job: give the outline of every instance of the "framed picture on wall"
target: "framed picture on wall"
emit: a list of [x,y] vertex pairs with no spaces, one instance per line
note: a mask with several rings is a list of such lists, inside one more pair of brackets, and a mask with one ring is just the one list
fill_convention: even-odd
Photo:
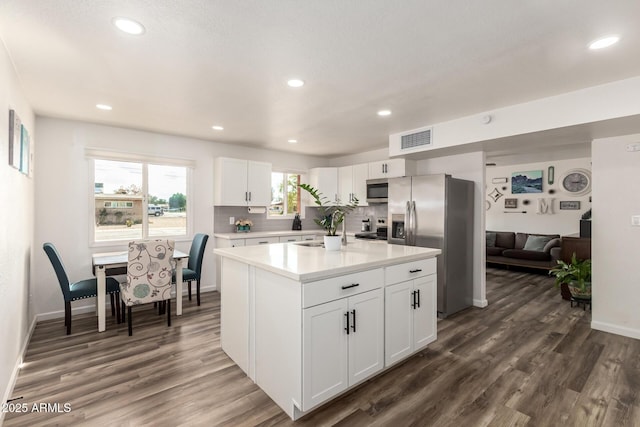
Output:
[[20,156],[20,172],[26,175],[29,175],[30,146],[30,139],[29,134],[25,126],[23,124],[21,127],[21,133]]
[[580,201],[560,201],[559,204],[560,210],[579,210],[581,205]]
[[21,135],[22,129],[21,120],[14,110],[9,110],[9,129],[8,150],[9,156],[8,161],[9,165],[17,169],[20,169],[21,155]]
[[543,189],[542,176],[543,170],[535,170],[537,171],[513,172],[511,180],[512,194],[541,193],[542,193]]
[[504,203],[504,207],[506,208],[513,209],[517,208],[517,205],[518,199],[514,198],[505,198]]

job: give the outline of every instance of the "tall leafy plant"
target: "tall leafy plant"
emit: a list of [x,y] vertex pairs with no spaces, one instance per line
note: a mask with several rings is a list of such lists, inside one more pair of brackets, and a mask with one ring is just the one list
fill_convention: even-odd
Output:
[[549,274],[555,277],[556,286],[561,286],[562,284],[571,285],[584,291],[591,286],[591,259],[582,260],[578,260],[574,251],[570,264],[560,260],[557,261],[557,265],[549,271]]
[[298,186],[309,193],[314,200],[315,205],[319,207],[319,218],[315,218],[314,222],[321,227],[326,230],[328,236],[336,236],[337,227],[345,220],[346,215],[355,209],[358,205],[358,199],[354,197],[354,200],[345,205],[341,205],[340,200],[337,200],[335,204],[331,204],[331,201],[317,189],[308,184],[303,183]]

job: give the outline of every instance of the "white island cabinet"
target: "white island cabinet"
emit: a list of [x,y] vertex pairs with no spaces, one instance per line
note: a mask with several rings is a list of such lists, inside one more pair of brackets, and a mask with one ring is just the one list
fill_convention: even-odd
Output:
[[[412,337],[409,350],[392,359],[392,363],[408,356],[435,339],[436,312],[435,283],[435,258],[441,251],[437,249],[389,245],[384,242],[357,241],[333,253],[308,242],[288,243],[215,249],[215,254],[221,257],[221,347],[240,368],[278,404],[292,419],[296,419],[361,382],[384,370],[391,363],[385,363],[385,349],[405,345],[403,340],[391,347],[385,344],[397,332]],[[394,296],[387,300],[388,289],[410,283],[410,289],[403,298],[417,298],[416,290],[420,290],[420,314],[410,313],[411,323],[405,320],[406,314],[392,315],[393,325],[386,324],[385,313],[405,310]],[[426,334],[419,331],[427,331],[428,340],[421,339]]]

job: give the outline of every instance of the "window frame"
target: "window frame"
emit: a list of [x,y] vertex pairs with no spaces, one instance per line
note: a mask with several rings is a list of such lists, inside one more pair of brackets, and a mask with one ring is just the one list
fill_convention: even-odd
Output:
[[89,239],[89,247],[98,247],[121,246],[127,243],[132,239],[96,241],[95,204],[95,161],[99,160],[134,163],[141,164],[142,168],[142,235],[139,239],[153,239],[158,237],[149,235],[148,221],[149,217],[148,210],[148,165],[184,167],[186,171],[186,196],[187,200],[186,211],[186,234],[162,236],[176,241],[190,241],[193,237],[193,222],[194,216],[193,209],[194,203],[193,196],[194,192],[193,185],[193,170],[195,166],[194,161],[129,153],[122,153],[99,149],[87,148],[85,153],[88,161],[88,167],[89,207],[88,211]]
[[[283,169],[272,169],[272,173],[280,173],[285,175],[289,175],[294,174],[299,176],[299,180],[298,185],[304,180],[306,173],[295,170]],[[293,219],[295,216],[295,214],[289,214],[283,213],[283,215],[269,215],[269,206],[267,206],[267,210],[266,215],[267,220],[288,219]],[[306,199],[303,194],[299,192],[300,196],[300,218],[303,219],[305,218]],[[283,201],[286,200],[286,192],[283,196]]]

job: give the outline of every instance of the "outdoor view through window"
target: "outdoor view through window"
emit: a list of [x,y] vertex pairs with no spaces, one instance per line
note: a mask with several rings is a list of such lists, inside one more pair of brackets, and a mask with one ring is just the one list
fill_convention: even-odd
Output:
[[95,242],[106,241],[127,240],[168,236],[183,236],[187,234],[187,167],[176,166],[156,165],[137,162],[128,162],[96,159],[94,165]]
[[298,185],[300,181],[300,175],[292,173],[276,172],[272,172],[272,184],[271,186],[272,200],[268,210],[269,216],[274,217],[292,216],[296,213],[300,213],[300,195],[298,189]]

